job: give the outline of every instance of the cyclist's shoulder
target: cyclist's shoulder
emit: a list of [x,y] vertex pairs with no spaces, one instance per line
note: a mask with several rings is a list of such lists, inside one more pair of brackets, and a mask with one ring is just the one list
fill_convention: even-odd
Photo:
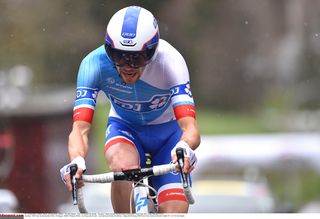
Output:
[[78,83],[85,84],[87,84],[87,82],[98,84],[100,79],[103,72],[111,72],[113,68],[112,69],[112,65],[109,60],[105,53],[104,46],[101,46],[93,50],[84,57],[80,64],[80,66],[78,72]]
[[158,48],[158,52],[163,53],[172,53],[177,52],[179,53],[177,49],[167,41],[163,39],[160,39],[159,42]]
[[159,43],[158,50],[157,58],[161,59],[163,61],[169,61],[171,62],[175,60],[184,59],[181,54],[175,47],[165,40],[164,39],[160,39]]
[[172,81],[172,78],[174,82],[175,81],[179,80],[179,78],[183,78],[188,75],[188,69],[184,58],[178,50],[169,43],[166,41],[162,39],[159,43],[158,53],[155,60],[155,65],[160,66],[166,76],[165,78],[168,80]]

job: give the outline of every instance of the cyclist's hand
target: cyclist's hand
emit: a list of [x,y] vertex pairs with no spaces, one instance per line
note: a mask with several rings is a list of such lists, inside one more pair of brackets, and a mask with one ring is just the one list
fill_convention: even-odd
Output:
[[190,173],[195,167],[197,163],[197,158],[195,154],[195,153],[186,142],[181,140],[182,141],[179,141],[171,151],[171,155],[173,163],[177,163],[176,148],[182,148],[184,152],[184,167],[183,172],[188,173]]
[[75,176],[77,180],[78,184],[78,187],[81,188],[84,184],[82,179],[81,178],[81,177],[83,173],[86,169],[85,160],[81,157],[79,156],[73,160],[68,164],[64,166],[60,169],[60,173],[62,181],[64,182],[70,191],[72,191],[72,187],[70,173],[70,166],[73,164],[77,164],[78,168]]

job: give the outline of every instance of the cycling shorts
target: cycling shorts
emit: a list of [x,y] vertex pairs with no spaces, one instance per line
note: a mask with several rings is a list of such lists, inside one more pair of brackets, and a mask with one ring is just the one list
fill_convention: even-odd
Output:
[[[145,153],[149,153],[152,157],[152,161],[151,165],[159,165],[171,163],[171,150],[181,138],[182,132],[176,120],[171,121],[163,124],[142,126],[132,125],[120,119],[112,117],[109,117],[106,132],[106,142],[104,151],[107,153],[108,148],[115,144],[120,142],[130,144],[136,148],[140,157],[140,166],[145,167],[146,162]],[[151,177],[153,187],[158,193],[158,204],[171,200],[176,200],[187,201],[184,195],[181,183],[181,178],[179,173],[174,172],[160,176],[155,176]]]

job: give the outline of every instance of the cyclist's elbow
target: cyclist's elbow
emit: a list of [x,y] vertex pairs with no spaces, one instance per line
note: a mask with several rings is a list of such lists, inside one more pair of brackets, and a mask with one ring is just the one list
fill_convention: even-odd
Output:
[[81,136],[88,135],[91,127],[91,124],[87,122],[81,121],[77,121],[73,123],[73,128],[71,133],[74,132],[72,133],[77,133],[81,135]]

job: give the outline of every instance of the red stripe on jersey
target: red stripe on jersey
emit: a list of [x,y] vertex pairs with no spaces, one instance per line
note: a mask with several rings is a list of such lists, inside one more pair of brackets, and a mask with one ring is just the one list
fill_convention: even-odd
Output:
[[106,154],[106,151],[113,145],[119,143],[123,143],[131,145],[134,147],[136,146],[130,141],[124,138],[119,136],[120,137],[118,137],[107,142],[104,148],[104,154]]
[[73,122],[78,121],[85,121],[91,123],[92,123],[94,112],[94,110],[93,109],[82,107],[84,108],[79,108],[74,110],[73,113]]
[[161,192],[160,193],[158,197],[158,203],[159,205],[164,202],[174,200],[184,201],[187,202],[187,200],[185,196],[182,188],[170,188],[172,189],[168,189]]
[[182,104],[184,105],[181,105],[174,107],[174,113],[177,120],[181,119],[179,118],[187,117],[191,117],[195,118],[196,117],[195,106],[187,104]]

